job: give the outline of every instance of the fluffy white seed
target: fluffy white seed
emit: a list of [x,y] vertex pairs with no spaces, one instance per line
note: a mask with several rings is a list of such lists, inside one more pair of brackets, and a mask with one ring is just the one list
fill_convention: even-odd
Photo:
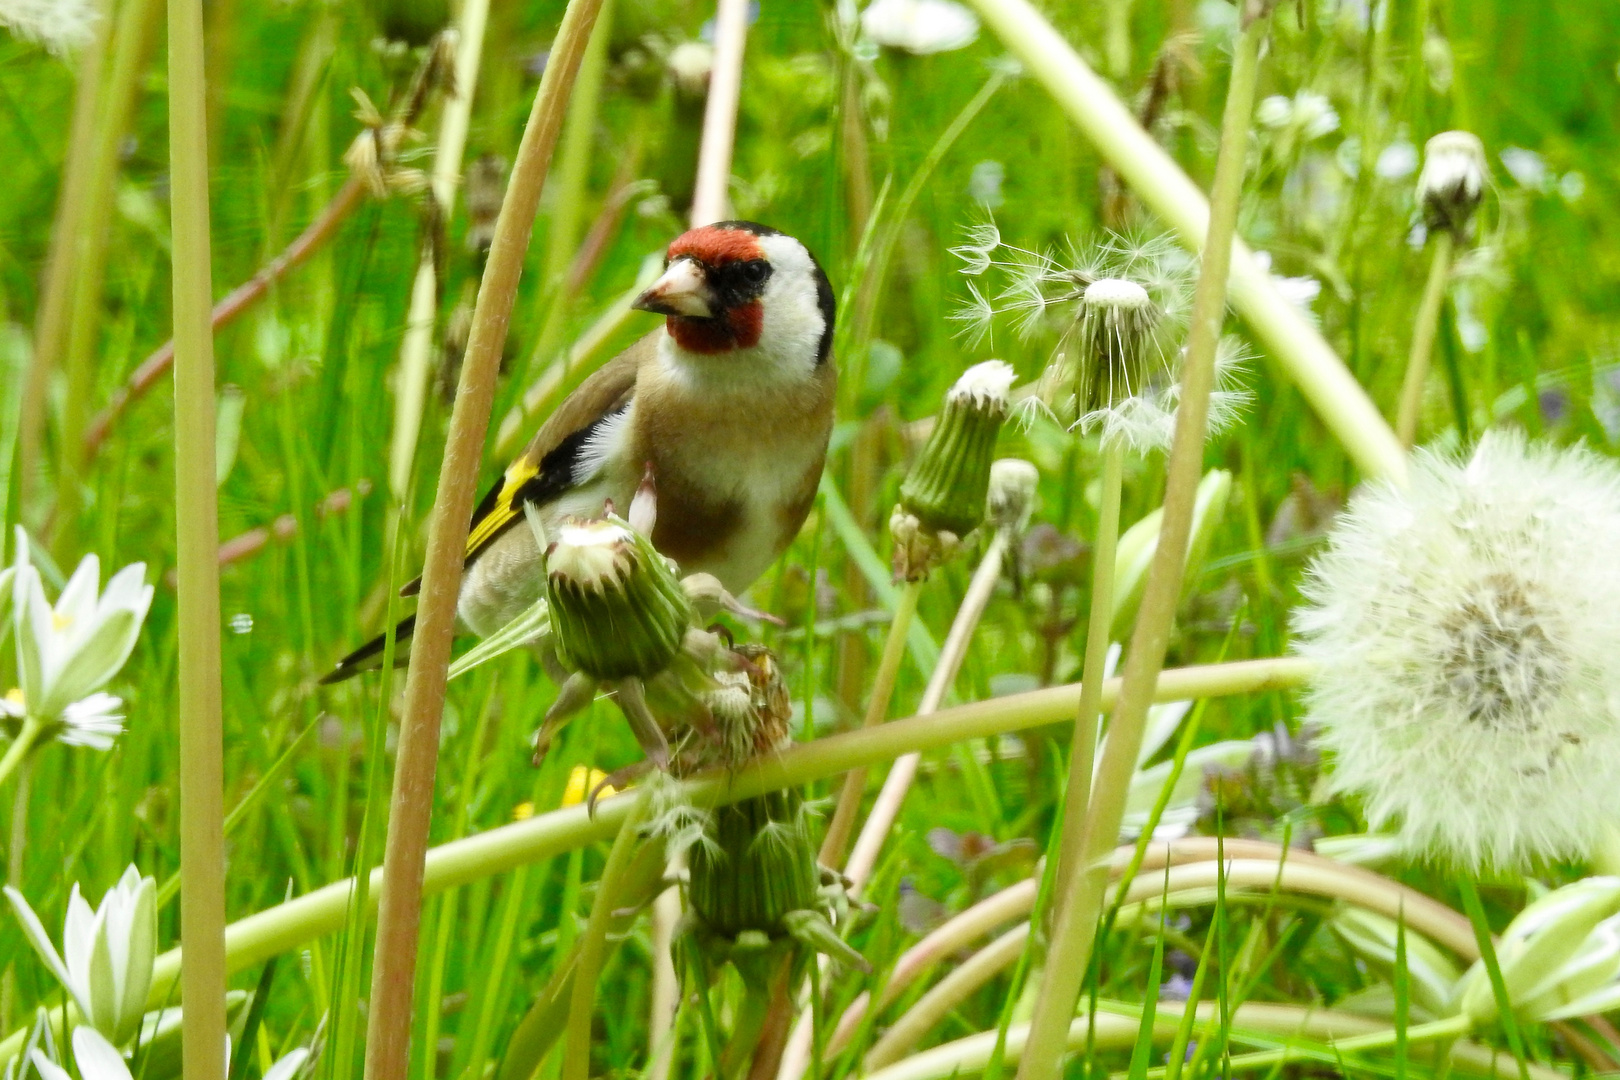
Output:
[[1336,759],[1334,782],[1340,791],[1360,793],[1373,828],[1397,827],[1410,852],[1469,871],[1587,855],[1620,812],[1620,573],[1620,467],[1584,450],[1531,445],[1515,434],[1490,433],[1466,462],[1428,453],[1416,458],[1409,490],[1371,484],[1354,497],[1303,587],[1309,603],[1296,616],[1300,652],[1322,666],[1306,697],[1309,715]]

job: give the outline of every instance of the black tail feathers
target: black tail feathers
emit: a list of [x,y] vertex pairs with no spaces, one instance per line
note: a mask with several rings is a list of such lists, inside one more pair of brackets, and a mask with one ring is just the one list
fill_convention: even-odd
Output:
[[[386,641],[386,635],[379,635],[341,659],[333,670],[318,681],[324,685],[342,682],[363,672],[381,667]],[[395,629],[396,652],[395,656],[396,666],[402,666],[409,657],[409,642],[414,630],[415,614],[400,620]]]

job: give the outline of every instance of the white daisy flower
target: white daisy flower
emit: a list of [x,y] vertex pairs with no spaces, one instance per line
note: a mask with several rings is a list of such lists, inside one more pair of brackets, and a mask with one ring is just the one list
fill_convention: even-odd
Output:
[[88,43],[92,37],[99,14],[95,4],[86,0],[0,0],[0,22],[17,37],[40,44],[56,55],[62,56]]
[[1302,589],[1309,603],[1296,616],[1300,652],[1321,666],[1306,696],[1308,719],[1320,725],[1324,744],[1336,756],[1335,786],[1363,796],[1370,826],[1396,829],[1409,850],[1468,871],[1587,855],[1620,813],[1620,564],[1620,467],[1587,451],[1527,444],[1521,435],[1489,432],[1467,461],[1425,452],[1414,460],[1410,489],[1371,483],[1354,496]]
[[131,653],[153,597],[153,587],[145,583],[145,564],[135,563],[113,575],[104,592],[99,589],[99,559],[93,554],[83,558],[54,605],[48,601],[38,570],[27,562],[27,541],[19,529],[19,559],[13,583],[13,614],[22,701],[31,715],[44,720],[60,719],[69,706],[95,693],[119,671]]

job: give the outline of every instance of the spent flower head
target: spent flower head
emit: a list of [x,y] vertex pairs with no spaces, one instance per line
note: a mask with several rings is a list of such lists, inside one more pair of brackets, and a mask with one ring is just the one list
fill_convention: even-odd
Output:
[[742,605],[711,575],[695,574],[679,579],[674,564],[655,550],[648,538],[656,522],[656,493],[649,474],[633,500],[625,520],[608,511],[602,519],[569,519],[549,537],[535,517],[529,523],[547,559],[547,595],[475,649],[477,664],[519,645],[535,645],[561,688],[534,741],[537,765],[562,725],[592,701],[599,690],[609,690],[652,764],[681,774],[716,763],[731,766],[780,746],[787,732],[788,698],[773,657],[765,649],[730,645],[722,633],[700,627],[699,620],[721,610],[747,618],[767,617]]
[[1409,489],[1370,483],[1351,500],[1302,589],[1309,603],[1296,616],[1300,652],[1320,664],[1305,701],[1336,761],[1333,777],[1338,790],[1362,794],[1371,827],[1396,825],[1409,850],[1468,871],[1590,854],[1620,812],[1620,567],[1612,555],[1620,545],[1620,467],[1585,450],[1530,444],[1517,434],[1491,432],[1465,461],[1432,452],[1416,456]]
[[946,395],[944,406],[901,487],[899,502],[891,517],[896,577],[906,580],[920,580],[955,551],[961,540],[984,520],[996,440],[1011,408],[1009,394],[1016,375],[1010,366],[996,359],[975,365],[959,378]]
[[1476,135],[1465,131],[1445,131],[1430,138],[1425,146],[1424,161],[1417,185],[1417,199],[1422,208],[1426,227],[1432,232],[1445,229],[1460,241],[1467,231],[1469,223],[1483,196],[1487,166],[1483,144]]
[[155,881],[150,877],[143,877],[132,864],[93,912],[75,884],[72,888],[62,936],[63,949],[59,954],[30,905],[20,892],[8,885],[4,890],[28,938],[41,959],[73,997],[86,1021],[116,1046],[126,1045],[139,1030],[151,981],[157,935]]
[[[1194,261],[1169,239],[1110,235],[1091,245],[1073,245],[1066,251],[1038,251],[1006,243],[994,224],[971,227],[966,243],[953,249],[970,280],[992,274],[1005,282],[1001,288],[969,280],[970,300],[951,316],[974,341],[988,338],[998,317],[1009,318],[1025,339],[1043,335],[1053,340],[1052,353],[1029,406],[1046,411],[1065,424],[1139,452],[1167,447],[1173,434],[1184,334],[1195,268]],[[1242,348],[1234,339],[1223,341],[1217,355],[1217,384],[1210,403],[1210,429],[1214,433],[1233,421],[1248,394],[1229,387],[1243,360]]]

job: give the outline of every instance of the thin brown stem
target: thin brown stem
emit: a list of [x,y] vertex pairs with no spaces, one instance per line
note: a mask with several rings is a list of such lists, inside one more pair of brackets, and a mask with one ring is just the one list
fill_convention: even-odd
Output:
[[536,212],[574,78],[602,0],[571,0],[563,17],[521,141],[480,286],[452,413],[431,521],[402,717],[383,871],[368,1023],[365,1076],[369,1080],[404,1080],[407,1070],[423,877],[452,634],[468,525],[501,356]]
[[[364,183],[352,175],[313,222],[277,256],[249,280],[240,285],[215,304],[211,313],[211,329],[216,332],[235,321],[261,299],[280,278],[305,261],[336,235],[339,226],[362,202],[366,192]],[[125,411],[154,387],[167,375],[174,363],[174,342],[171,338],[148,356],[130,377],[124,386],[114,393],[107,406],[87,424],[83,440],[83,453],[86,460],[92,459]]]

